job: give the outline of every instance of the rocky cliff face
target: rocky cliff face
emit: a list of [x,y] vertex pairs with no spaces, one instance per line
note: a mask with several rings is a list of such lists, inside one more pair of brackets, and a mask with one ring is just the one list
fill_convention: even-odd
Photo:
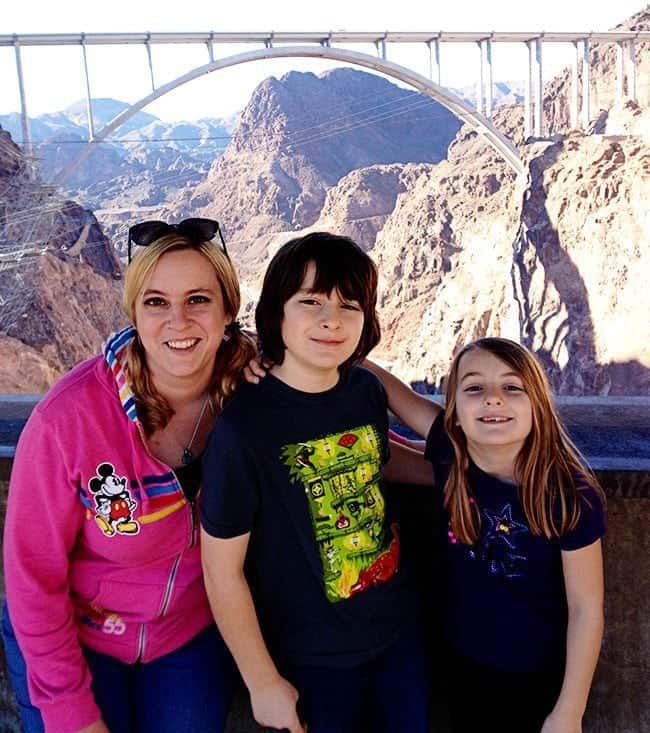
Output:
[[8,134],[0,129],[0,353],[0,392],[43,392],[59,374],[98,350],[104,338],[123,321],[119,301],[119,285],[115,278],[121,278],[121,268],[108,241],[92,213],[61,197],[57,191],[43,184]]
[[450,149],[448,160],[426,171],[402,194],[371,252],[379,267],[381,275],[380,307],[382,315],[383,337],[376,356],[392,361],[396,372],[409,380],[427,380],[437,384],[448,368],[449,358],[456,348],[480,334],[488,325],[502,331],[509,314],[506,304],[506,287],[512,254],[512,243],[518,228],[515,182],[504,164],[471,133],[462,133]]
[[[523,145],[523,111],[521,105],[502,108],[495,113],[495,123],[518,144],[528,168],[528,180],[518,182],[474,135],[462,129],[450,149],[447,161],[435,167],[401,195],[372,252],[381,265],[385,282],[382,304],[386,328],[379,354],[392,362],[399,374],[413,380],[425,380],[439,388],[454,350],[478,336],[500,334],[520,340],[534,349],[545,365],[555,389],[562,394],[650,394],[649,295],[645,283],[650,264],[650,100],[644,79],[650,77],[650,44],[636,45],[638,102],[616,99],[616,47],[611,43],[592,48],[592,98],[600,109],[587,135],[568,132],[569,70],[546,86],[545,123],[555,140]],[[650,29],[650,11],[645,9],[620,27],[631,30]],[[399,240],[409,242],[403,252]]]
[[513,278],[519,308],[521,337],[539,353],[559,393],[582,394],[650,394],[650,296],[643,280],[650,270],[650,147],[637,138],[575,137],[556,142],[533,145],[526,152],[530,173],[528,186],[524,193],[521,233],[515,245]]
[[[400,198],[371,252],[381,268],[383,283],[381,303],[385,336],[376,355],[391,361],[397,373],[411,380],[424,380],[439,388],[455,349],[480,336],[499,334],[520,340],[535,350],[544,363],[555,388],[561,394],[646,394],[650,393],[650,328],[647,317],[650,301],[642,273],[650,273],[650,212],[647,202],[650,195],[650,148],[640,140],[573,136],[557,142],[540,142],[522,148],[531,173],[527,182],[517,181],[471,132],[451,147],[448,161],[422,174]],[[469,156],[476,162],[471,168],[465,164]]]

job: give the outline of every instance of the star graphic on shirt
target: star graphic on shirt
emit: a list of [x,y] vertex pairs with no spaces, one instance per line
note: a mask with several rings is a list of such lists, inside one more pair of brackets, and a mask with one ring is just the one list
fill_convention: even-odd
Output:
[[494,511],[487,509],[483,509],[482,513],[486,520],[486,530],[472,556],[486,563],[491,574],[512,578],[523,576],[527,556],[521,553],[516,541],[518,535],[527,533],[528,529],[526,525],[516,521],[512,517],[512,508],[510,504],[505,504],[500,510]]
[[525,524],[518,522],[512,518],[512,506],[507,502],[500,510],[494,511],[487,509],[482,510],[487,522],[487,529],[485,533],[485,540],[489,542],[503,542],[511,549],[517,549],[517,545],[515,539],[517,535],[525,534],[528,530]]

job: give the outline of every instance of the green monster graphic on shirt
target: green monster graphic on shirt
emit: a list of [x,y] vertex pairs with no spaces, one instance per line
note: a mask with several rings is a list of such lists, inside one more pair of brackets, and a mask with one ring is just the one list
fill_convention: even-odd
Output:
[[371,424],[302,443],[286,445],[282,449],[282,458],[290,470],[291,479],[302,483],[308,500],[312,522],[323,568],[324,584],[327,597],[331,602],[337,602],[387,580],[396,572],[399,558],[399,541],[396,527],[392,527],[392,537],[385,530],[385,501],[380,488],[380,439],[376,430]]

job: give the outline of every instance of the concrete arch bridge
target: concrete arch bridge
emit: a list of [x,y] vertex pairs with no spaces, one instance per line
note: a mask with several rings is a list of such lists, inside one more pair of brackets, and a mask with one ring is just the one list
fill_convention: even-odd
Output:
[[[293,57],[329,59],[348,63],[380,72],[412,87],[443,105],[485,139],[519,176],[525,173],[517,149],[492,123],[492,47],[494,43],[525,43],[528,49],[524,122],[526,136],[541,136],[542,118],[542,45],[549,42],[574,44],[571,116],[572,126],[586,128],[589,122],[589,49],[592,42],[615,42],[618,48],[617,90],[622,97],[625,80],[628,96],[635,98],[636,91],[635,44],[639,41],[650,41],[650,32],[617,31],[601,33],[501,33],[491,32],[477,33],[419,32],[397,33],[388,31],[380,33],[365,32],[289,33],[101,33],[0,35],[0,46],[13,46],[15,50],[16,71],[20,96],[23,140],[27,153],[31,152],[31,140],[27,110],[28,106],[22,68],[21,48],[32,46],[80,46],[85,80],[89,139],[86,147],[57,177],[56,183],[62,183],[91,153],[96,146],[148,104],[199,77],[226,68],[258,60]],[[152,91],[118,115],[99,130],[95,130],[86,48],[90,45],[121,45],[139,44],[145,47]],[[440,84],[440,48],[443,43],[468,43],[478,47],[478,92],[476,109]],[[204,44],[208,53],[208,62],[191,70],[160,86],[156,86],[151,48],[157,44]],[[429,77],[389,60],[387,51],[391,44],[426,44],[429,54]],[[221,58],[214,57],[219,44],[259,44],[261,48]],[[375,46],[376,56],[351,49],[353,45]],[[580,87],[578,71],[580,62],[584,70]],[[581,101],[582,121],[577,117]]]

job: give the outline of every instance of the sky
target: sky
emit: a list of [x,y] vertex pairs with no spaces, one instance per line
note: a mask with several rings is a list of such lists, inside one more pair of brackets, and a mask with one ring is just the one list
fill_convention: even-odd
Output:
[[[645,7],[644,0],[620,0],[602,3],[591,0],[500,1],[468,0],[464,2],[424,3],[420,0],[328,0],[324,2],[248,0],[220,3],[210,0],[114,0],[102,3],[91,0],[13,0],[3,5],[1,34],[86,32],[305,31],[347,30],[352,31],[601,31],[610,29]],[[228,117],[244,107],[255,87],[267,76],[279,76],[291,69],[318,73],[341,64],[329,61],[275,59],[254,62],[213,73],[189,83],[148,106],[145,110],[165,120],[194,120],[204,117]],[[81,50],[77,47],[50,48],[24,47],[21,52],[29,116],[62,110],[85,95]],[[87,47],[92,97],[113,97],[132,104],[151,92],[145,46]],[[208,61],[207,50],[201,44],[188,47],[152,46],[155,81],[160,85]],[[441,50],[442,84],[460,88],[478,79],[478,49],[470,44],[445,44]],[[493,48],[494,81],[523,79],[526,52],[524,44],[496,44]],[[0,50],[0,115],[20,109],[14,49],[3,46]],[[388,58],[428,76],[427,46],[396,47],[388,46]],[[545,79],[550,77],[570,62],[573,52],[570,44],[544,44]],[[217,56],[230,56],[253,48],[231,46],[214,49]],[[354,46],[353,50],[374,54],[374,47]]]

